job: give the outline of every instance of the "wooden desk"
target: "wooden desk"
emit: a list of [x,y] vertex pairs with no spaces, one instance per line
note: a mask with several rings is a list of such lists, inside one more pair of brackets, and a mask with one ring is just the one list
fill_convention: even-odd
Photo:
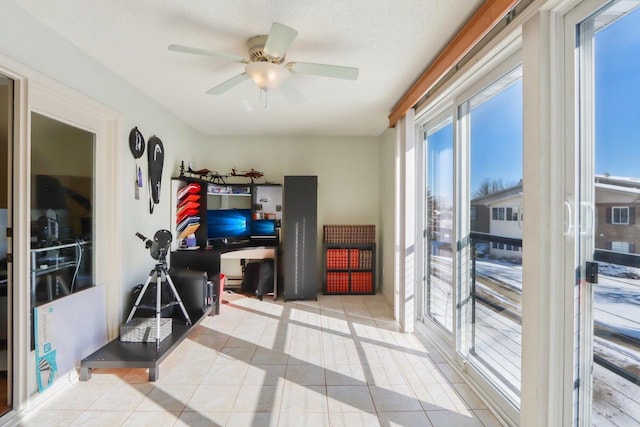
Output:
[[[258,246],[256,247],[240,247],[236,248],[230,247],[222,251],[220,257],[223,259],[273,259],[274,263],[274,272],[273,295],[275,301],[277,298],[277,285],[278,281],[277,272],[277,254],[278,250],[277,246]],[[257,296],[262,300],[262,296]]]

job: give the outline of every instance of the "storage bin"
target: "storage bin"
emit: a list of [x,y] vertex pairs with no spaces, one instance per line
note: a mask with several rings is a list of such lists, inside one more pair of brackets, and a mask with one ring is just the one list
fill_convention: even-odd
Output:
[[[120,327],[120,341],[127,342],[156,342],[156,334],[157,318],[134,318]],[[161,318],[160,323],[160,341],[166,339],[172,332],[172,318]]]

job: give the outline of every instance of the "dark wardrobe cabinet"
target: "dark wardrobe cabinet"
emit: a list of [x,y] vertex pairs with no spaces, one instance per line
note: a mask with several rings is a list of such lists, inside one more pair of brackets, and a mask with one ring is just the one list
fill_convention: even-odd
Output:
[[317,176],[284,176],[283,216],[282,224],[284,259],[284,274],[283,293],[285,301],[292,300],[312,299],[316,301],[320,281],[319,277],[317,239]]

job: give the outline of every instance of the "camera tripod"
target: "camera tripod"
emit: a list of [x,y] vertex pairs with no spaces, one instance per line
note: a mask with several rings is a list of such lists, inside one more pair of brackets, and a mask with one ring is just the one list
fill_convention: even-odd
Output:
[[[192,323],[183,303],[168,272],[166,260],[166,255],[167,249],[161,246],[158,250],[152,245],[151,241],[138,233],[135,234],[144,241],[147,247],[152,248],[152,257],[158,259],[159,262],[155,265],[154,269],[150,271],[149,276],[142,288],[126,321],[129,322],[133,317],[136,311],[139,307],[146,308],[155,308],[156,316],[156,346],[159,346],[160,340],[160,334],[161,312],[162,309],[170,306],[179,305],[188,326]],[[141,301],[149,287],[149,285],[154,278],[156,283],[156,294],[155,307],[150,306],[140,305]],[[161,292],[162,282],[167,282],[175,299],[175,301],[163,305],[161,299]],[[156,233],[155,241],[158,242],[158,233]]]

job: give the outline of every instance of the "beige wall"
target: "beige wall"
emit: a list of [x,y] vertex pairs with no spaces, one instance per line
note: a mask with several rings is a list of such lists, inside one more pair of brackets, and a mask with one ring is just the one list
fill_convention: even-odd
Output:
[[215,170],[222,174],[230,172],[233,167],[239,170],[255,169],[264,172],[263,180],[282,183],[284,175],[318,175],[318,224],[360,223],[377,224],[379,199],[378,185],[378,167],[379,159],[377,139],[373,137],[324,137],[320,136],[278,137],[271,137],[211,137],[202,145],[205,147],[196,159],[185,159],[185,164],[192,160],[195,168],[206,168]]
[[[192,162],[196,168],[206,167],[226,174],[233,167],[243,170],[253,168],[263,171],[269,180],[282,182],[284,175],[311,174],[319,177],[319,223],[363,223],[376,224],[378,231],[379,254],[384,253],[384,260],[378,264],[384,275],[379,280],[385,293],[392,291],[393,222],[387,214],[381,215],[381,207],[386,212],[393,212],[393,196],[388,194],[393,188],[393,131],[385,132],[382,137],[327,137],[320,136],[246,137],[208,137],[201,134],[127,84],[105,67],[58,36],[8,1],[0,5],[0,22],[6,32],[16,35],[11,39],[0,39],[0,53],[118,112],[120,121],[120,144],[117,149],[118,197],[118,219],[122,280],[108,285],[122,288],[122,306],[128,305],[129,289],[147,278],[149,267],[153,262],[144,246],[135,236],[135,231],[151,236],[157,229],[170,227],[170,177],[178,175],[179,161]],[[166,149],[160,201],[153,214],[149,214],[146,158],[138,160],[146,181],[139,200],[134,199],[133,178],[136,164],[127,147],[128,133],[135,125],[139,128],[147,140],[154,134],[161,138]],[[383,145],[388,158],[381,162],[380,155]],[[34,44],[35,38],[43,43]],[[382,184],[387,190],[381,191]]]
[[[222,174],[229,173],[234,167],[240,171],[253,168],[264,173],[263,180],[282,184],[286,175],[318,175],[318,211],[319,263],[321,254],[322,224],[375,224],[380,236],[379,211],[380,199],[379,182],[379,145],[377,137],[291,136],[247,137],[235,136],[227,137],[211,137],[203,141],[202,149],[195,158],[184,158],[185,165],[192,161],[195,169],[207,168]],[[229,179],[229,182],[243,182],[237,180]]]
[[394,297],[394,267],[395,239],[394,235],[395,223],[394,205],[395,195],[395,168],[396,160],[395,156],[396,134],[396,128],[388,129],[379,136],[379,189],[380,193],[379,220],[380,227],[378,248],[379,254],[379,269],[381,290],[389,304],[393,307]]

